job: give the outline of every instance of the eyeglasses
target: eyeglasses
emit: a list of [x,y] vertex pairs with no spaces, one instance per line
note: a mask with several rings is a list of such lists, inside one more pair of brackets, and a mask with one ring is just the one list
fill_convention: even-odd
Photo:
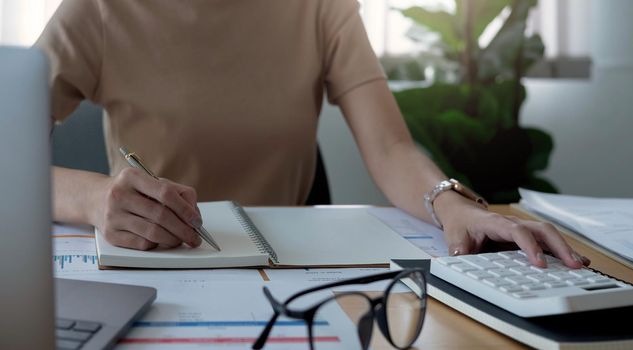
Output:
[[[359,349],[368,349],[373,331],[373,325],[375,320],[381,332],[391,345],[398,349],[405,349],[410,347],[418,337],[421,331],[426,310],[427,297],[426,286],[423,269],[415,268],[394,271],[339,281],[311,288],[297,293],[291,296],[283,303],[275,299],[267,287],[263,289],[265,295],[270,302],[274,311],[273,315],[252,347],[254,349],[262,349],[277,319],[281,315],[294,319],[302,320],[306,323],[311,350],[318,350],[320,343],[315,340],[315,326],[324,323],[323,311],[336,303],[348,305],[353,305],[355,310],[361,310],[351,317],[357,329],[357,337],[354,337]],[[363,292],[341,292],[329,297],[306,309],[298,310],[291,304],[301,297],[314,292],[340,286],[354,284],[365,284],[388,279],[393,279],[380,297],[372,298]],[[402,284],[410,288],[413,293],[393,293],[395,287]]]

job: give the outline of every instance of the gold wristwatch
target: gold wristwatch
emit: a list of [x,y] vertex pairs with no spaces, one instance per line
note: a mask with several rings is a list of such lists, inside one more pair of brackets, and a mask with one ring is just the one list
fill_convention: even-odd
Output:
[[434,189],[424,195],[424,203],[427,211],[432,218],[435,224],[441,229],[443,226],[437,217],[434,210],[433,205],[434,200],[442,193],[452,190],[467,198],[472,200],[481,205],[485,209],[489,208],[486,200],[475,192],[454,179],[450,179],[448,180],[444,180],[434,187]]

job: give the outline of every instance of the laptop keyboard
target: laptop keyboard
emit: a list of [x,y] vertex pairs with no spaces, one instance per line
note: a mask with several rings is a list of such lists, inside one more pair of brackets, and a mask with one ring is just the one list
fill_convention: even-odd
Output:
[[96,322],[83,321],[57,318],[56,321],[56,348],[59,350],[75,350],[79,349],[97,332],[101,329],[101,324]]

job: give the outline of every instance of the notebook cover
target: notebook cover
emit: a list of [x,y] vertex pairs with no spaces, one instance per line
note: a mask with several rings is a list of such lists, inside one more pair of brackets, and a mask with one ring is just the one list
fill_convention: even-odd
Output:
[[[403,268],[410,267],[422,267],[425,271],[425,275],[428,284],[474,308],[480,312],[488,315],[493,318],[509,324],[533,335],[542,337],[559,345],[557,348],[565,348],[565,344],[581,345],[583,349],[608,347],[623,348],[633,348],[633,327],[630,320],[633,315],[633,306],[627,307],[566,314],[531,318],[523,318],[498,307],[443,280],[430,274],[430,260],[399,260],[394,259],[393,262]],[[533,343],[527,338],[518,339],[511,334],[504,333],[502,329],[490,327],[504,334],[534,347],[539,347],[535,338]]]

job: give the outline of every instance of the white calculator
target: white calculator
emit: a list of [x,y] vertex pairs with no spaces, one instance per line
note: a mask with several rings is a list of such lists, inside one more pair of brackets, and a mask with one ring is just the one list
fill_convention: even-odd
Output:
[[633,286],[629,284],[588,268],[572,269],[565,266],[560,259],[546,255],[547,268],[541,268],[531,265],[526,256],[521,250],[491,253],[483,253],[467,255],[435,258],[431,263],[431,274],[448,282],[497,306],[522,317],[533,317],[628,306],[633,305]]

